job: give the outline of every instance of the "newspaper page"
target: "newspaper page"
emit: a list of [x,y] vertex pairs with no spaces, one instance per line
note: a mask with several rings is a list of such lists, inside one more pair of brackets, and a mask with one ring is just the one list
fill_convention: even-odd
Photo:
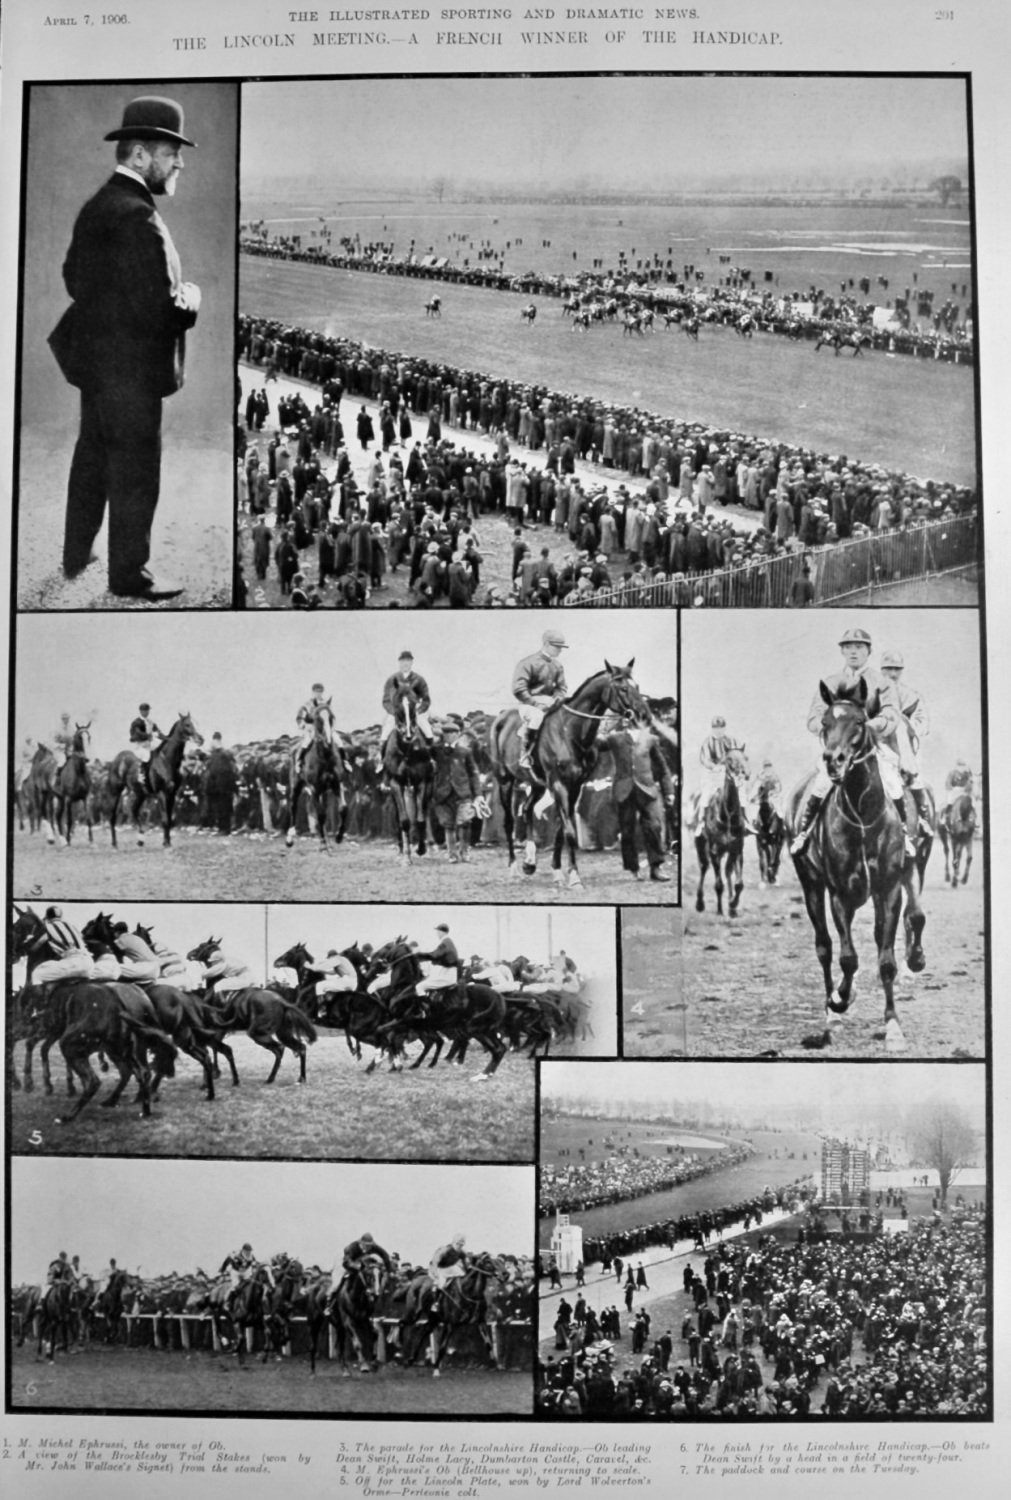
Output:
[[384,1496],[479,1500],[498,1494],[838,1490],[996,1490],[1009,1415],[1001,1365],[1007,1218],[994,1194],[1006,1117],[1001,925],[1009,833],[999,780],[1008,716],[1001,455],[1009,326],[1004,294],[1007,10],[997,0],[600,6],[126,4],[110,13],[8,0],[2,12],[0,361],[8,658],[2,1483],[9,1494]]

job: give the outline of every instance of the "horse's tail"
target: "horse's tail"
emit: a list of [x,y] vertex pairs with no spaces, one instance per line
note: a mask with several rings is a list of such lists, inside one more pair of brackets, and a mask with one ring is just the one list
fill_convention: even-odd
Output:
[[298,1006],[290,1002],[283,1002],[285,1006],[285,1019],[293,1035],[301,1035],[311,1044],[316,1042],[318,1038],[318,1031],[312,1022]]
[[135,1039],[150,1049],[156,1066],[163,1076],[173,1077],[175,1060],[178,1055],[178,1050],[168,1034],[157,1027],[136,1019],[128,1013],[124,1013],[123,1020],[128,1030]]

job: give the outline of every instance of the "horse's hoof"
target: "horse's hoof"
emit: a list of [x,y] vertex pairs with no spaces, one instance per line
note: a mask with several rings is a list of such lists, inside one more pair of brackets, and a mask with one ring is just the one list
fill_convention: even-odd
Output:
[[909,970],[914,974],[918,974],[922,972],[926,965],[926,957],[922,950],[909,956],[907,963]]
[[144,847],[145,841],[143,837],[138,836],[137,841],[137,847]]
[[696,898],[695,908],[696,912],[701,913],[705,911],[705,904],[702,898]]
[[898,1021],[893,1019],[888,1021],[885,1032],[885,1048],[890,1053],[900,1053],[908,1050],[908,1045]]
[[532,876],[536,873],[536,865],[524,862],[522,866],[523,875]]
[[438,1368],[432,1370],[433,1378],[439,1378],[441,1373]]
[[478,1082],[487,1081],[488,1075],[482,1073],[473,1076],[472,1082]]
[[577,871],[572,871],[568,878],[568,885],[570,889],[579,890],[585,889],[583,882]]

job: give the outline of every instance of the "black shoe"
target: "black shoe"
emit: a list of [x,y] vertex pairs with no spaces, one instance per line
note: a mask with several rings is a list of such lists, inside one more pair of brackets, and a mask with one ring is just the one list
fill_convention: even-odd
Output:
[[150,600],[154,601],[175,598],[186,590],[184,586],[167,579],[159,579],[145,571],[133,579],[120,580],[115,583],[110,581],[109,590],[115,596]]
[[63,573],[68,580],[76,578],[81,574],[92,564],[99,560],[99,554],[92,550],[89,555],[83,560],[76,559],[72,560],[64,558],[63,565]]

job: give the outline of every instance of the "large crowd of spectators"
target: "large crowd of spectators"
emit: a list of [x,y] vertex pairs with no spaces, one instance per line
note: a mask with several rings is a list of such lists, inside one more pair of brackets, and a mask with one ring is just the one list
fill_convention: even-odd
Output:
[[726,1169],[747,1160],[755,1151],[749,1143],[737,1143],[723,1148],[705,1157],[673,1147],[672,1154],[660,1157],[640,1154],[637,1148],[622,1147],[602,1159],[564,1166],[542,1167],[539,1195],[540,1215],[547,1216],[559,1212],[580,1212],[670,1189]]
[[[819,551],[855,537],[887,538],[975,511],[975,492],[828,454],[482,375],[259,318],[240,319],[240,354],[266,374],[263,391],[250,393],[240,428],[239,507],[248,513],[253,565],[261,581],[274,560],[285,596],[301,609],[332,602],[358,604],[387,583],[386,573],[405,567],[414,604],[561,604],[722,603],[713,580],[733,578],[736,604],[813,602]],[[494,519],[513,526],[511,588],[481,590],[482,527]],[[320,388],[312,408],[299,396],[278,403],[278,429],[267,443],[257,440],[270,415],[270,374],[294,375]],[[793,559],[787,599],[769,597],[768,561]],[[550,528],[566,551],[557,553],[531,542],[527,528]],[[371,455],[364,485],[355,478],[350,453],[353,442]],[[444,437],[442,425],[489,440],[475,446]],[[345,426],[344,396],[360,402],[352,434]],[[750,521],[727,513],[728,506],[761,513]],[[378,429],[361,401],[378,403]],[[576,474],[577,460],[592,472]]]
[[606,1334],[597,1323],[587,1338],[585,1309],[555,1345],[565,1352],[540,1359],[537,1410],[547,1416],[660,1420],[697,1417],[794,1418],[812,1416],[854,1419],[952,1415],[986,1417],[991,1399],[987,1330],[985,1210],[958,1208],[947,1222],[939,1212],[897,1233],[841,1238],[802,1233],[792,1242],[763,1233],[754,1241],[720,1241],[699,1268],[685,1263],[679,1346],[670,1328],[656,1337],[639,1310],[630,1328],[633,1358],[623,1359],[621,1323],[609,1315]]

